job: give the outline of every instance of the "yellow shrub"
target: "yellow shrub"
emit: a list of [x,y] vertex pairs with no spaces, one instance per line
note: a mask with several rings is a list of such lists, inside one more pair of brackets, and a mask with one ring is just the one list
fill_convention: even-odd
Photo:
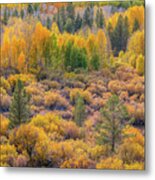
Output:
[[124,165],[124,169],[129,170],[144,170],[144,163],[142,162],[137,162],[130,164],[126,164]]
[[144,147],[137,143],[132,143],[126,142],[122,144],[119,148],[119,153],[120,157],[123,161],[123,162],[128,164],[132,163],[136,161],[140,162],[144,161]]
[[6,145],[0,145],[0,149],[1,147],[0,152],[1,154],[0,159],[0,166],[9,166],[10,165],[9,162],[10,159],[13,159],[17,157],[17,154],[16,149],[14,145],[4,144]]
[[123,169],[123,164],[122,160],[116,157],[109,157],[109,158],[101,160],[101,163],[100,161],[97,165],[96,163],[96,168],[99,169],[112,169],[116,170]]
[[0,115],[0,126],[1,124],[0,129],[0,135],[6,135],[7,133],[8,128],[9,124],[9,120],[5,117],[2,115]]
[[36,143],[46,141],[44,140],[48,139],[48,138],[43,130],[43,129],[33,126],[35,125],[29,124],[24,124],[26,125],[21,125],[18,129],[14,129],[10,134],[9,140],[10,138],[10,143],[15,145],[17,148],[18,152],[21,152],[26,151],[30,156],[33,151],[36,144]]
[[6,90],[7,93],[9,93],[11,89],[9,82],[3,77],[0,77],[0,87]]
[[18,79],[19,79],[26,85],[27,85],[35,81],[35,79],[34,75],[30,74],[17,74],[15,75],[10,75],[8,79],[9,84],[10,82],[11,87],[14,87]]
[[58,109],[63,109],[63,110],[67,108],[68,104],[67,100],[59,94],[56,92],[47,92],[45,95],[44,99],[44,103],[46,107],[52,108],[54,107]]
[[91,97],[91,93],[88,91],[87,90],[83,91],[82,89],[75,88],[71,90],[70,93],[70,99],[72,103],[75,103],[75,101],[77,97],[78,93],[87,103],[91,103],[92,99]]

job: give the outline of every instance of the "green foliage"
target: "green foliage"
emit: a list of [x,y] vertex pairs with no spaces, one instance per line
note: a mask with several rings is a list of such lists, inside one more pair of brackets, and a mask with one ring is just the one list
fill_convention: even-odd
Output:
[[24,12],[23,8],[20,12],[21,19],[25,18],[24,17]]
[[87,67],[87,57],[86,50],[83,48],[79,48],[74,45],[73,44],[71,41],[69,41],[66,46],[65,55],[65,60],[64,64],[66,69],[69,70],[73,71],[77,68],[81,68],[86,69]]
[[46,25],[47,29],[50,29],[51,27],[51,19],[48,17],[47,16]]
[[22,123],[26,123],[24,122],[28,121],[29,115],[29,104],[28,106],[29,99],[28,95],[27,95],[23,85],[22,81],[18,79],[17,83],[16,84],[15,90],[13,94],[13,98],[12,103],[10,109],[10,118],[9,116],[10,122],[10,128],[13,128],[21,124]]
[[91,62],[92,69],[95,70],[99,70],[100,65],[100,61],[99,56],[98,54],[94,54],[92,57],[90,62]]
[[15,9],[12,15],[14,17],[18,17],[18,13],[17,9]]
[[86,25],[90,27],[91,28],[93,24],[93,9],[89,6],[85,9],[83,17],[83,25],[85,26]]
[[82,126],[83,123],[85,119],[85,106],[83,98],[78,94],[77,94],[75,106],[74,115],[74,121],[78,124],[76,125]]
[[140,27],[139,22],[137,19],[135,19],[133,27],[133,31],[132,29],[133,32],[137,31]]
[[32,15],[34,12],[32,4],[28,4],[27,10],[28,14]]
[[3,20],[4,25],[7,25],[9,17],[8,16],[8,9],[6,8],[5,7]]
[[114,52],[114,55],[117,56],[121,50],[125,51],[126,50],[127,42],[127,41],[129,37],[129,28],[128,19],[126,16],[124,19],[122,15],[120,15],[117,22],[116,26],[113,31],[112,28],[111,24],[108,25],[108,30],[111,42],[112,48]]
[[124,105],[119,101],[119,97],[115,95],[113,95],[108,101],[104,107],[104,108],[101,109],[102,119],[103,117],[103,122],[98,126],[100,133],[99,137],[98,138],[98,142],[101,144],[109,144],[111,147],[111,151],[114,152],[115,152],[116,144],[121,142],[122,138],[123,138],[122,131],[125,126],[125,123],[122,121],[125,120],[128,116],[127,111]]
[[66,25],[65,23],[64,30],[65,30],[69,33],[73,33],[74,31],[74,23],[73,19],[69,18],[67,18]]
[[98,9],[97,11],[96,18],[96,24],[98,28],[103,28],[104,24],[104,17],[102,9]]
[[75,32],[81,28],[82,26],[82,19],[79,14],[79,12],[75,20]]

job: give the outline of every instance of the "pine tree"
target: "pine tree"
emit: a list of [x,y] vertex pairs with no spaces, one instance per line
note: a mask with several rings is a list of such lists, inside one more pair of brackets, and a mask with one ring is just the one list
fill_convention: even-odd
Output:
[[87,25],[91,28],[93,24],[93,9],[92,8],[88,6],[85,10],[84,12],[83,19],[83,24],[84,26]]
[[71,4],[73,3],[68,3],[68,6],[66,8],[67,13],[67,17],[73,20],[74,20],[75,16],[75,10],[73,5]]
[[18,13],[17,9],[15,9],[12,15],[14,17],[18,17]]
[[99,70],[100,64],[100,62],[99,55],[95,53],[95,54],[92,55],[90,62],[93,70]]
[[81,28],[82,24],[82,19],[79,14],[78,12],[78,14],[75,21],[75,32],[79,30]]
[[129,28],[128,19],[127,17],[123,18],[123,17],[121,14],[118,18],[116,26],[115,27],[113,31],[110,24],[108,26],[108,30],[109,34],[112,47],[115,56],[119,56],[118,55],[121,50],[125,51],[127,46],[127,42],[129,37]]
[[22,81],[18,79],[16,84],[14,93],[13,94],[13,98],[12,103],[10,107],[10,117],[9,117],[11,122],[10,124],[10,128],[13,128],[20,125],[21,124],[26,122],[27,120],[28,122],[29,114],[29,107],[28,102],[29,104],[29,99],[28,95],[27,95],[23,85]]
[[23,8],[20,12],[21,19],[25,18],[24,17],[24,12]]
[[46,26],[49,30],[51,27],[51,21],[49,17],[48,16],[46,22]]
[[71,18],[67,18],[66,25],[65,23],[64,29],[69,33],[74,33],[74,22]]
[[134,22],[133,28],[132,32],[134,32],[138,30],[140,28],[139,23],[137,19],[135,19]]
[[108,101],[104,108],[102,110],[101,108],[102,122],[100,125],[99,123],[97,128],[100,133],[100,134],[97,140],[99,144],[109,144],[111,147],[111,151],[114,152],[117,144],[120,143],[123,137],[122,131],[125,126],[127,123],[124,122],[128,116],[125,106],[123,106],[122,102],[119,101],[119,97],[115,95],[113,95]]
[[34,11],[32,5],[33,4],[28,4],[27,11],[28,14],[32,15]]
[[96,24],[98,28],[103,28],[104,23],[104,19],[103,12],[101,9],[98,9],[96,15]]
[[3,22],[6,26],[8,22],[8,17],[7,8],[5,8],[4,13]]
[[82,126],[83,121],[84,123],[85,117],[85,106],[83,98],[78,94],[77,94],[75,106],[74,115],[74,121],[78,124],[76,125]]

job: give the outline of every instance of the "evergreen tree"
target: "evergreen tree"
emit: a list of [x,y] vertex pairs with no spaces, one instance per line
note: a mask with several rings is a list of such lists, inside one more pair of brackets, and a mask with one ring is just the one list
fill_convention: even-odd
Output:
[[128,18],[129,17],[125,16],[123,26],[123,33],[122,42],[123,40],[122,45],[122,50],[125,51],[126,51],[127,44],[129,36],[129,25]]
[[65,23],[64,29],[69,33],[74,33],[74,23],[72,19],[71,18],[67,18],[66,25]]
[[27,11],[28,14],[32,15],[34,11],[32,5],[33,4],[28,4]]
[[122,138],[124,138],[123,134],[122,133],[123,128],[125,127],[127,123],[125,123],[125,121],[128,117],[127,111],[125,107],[122,102],[119,101],[119,97],[115,95],[113,95],[108,101],[107,103],[101,111],[102,119],[102,123],[98,124],[97,128],[99,132],[100,136],[99,134],[98,140],[97,138],[99,144],[109,144],[111,147],[111,151],[114,152],[115,152],[116,145],[121,142]]
[[68,3],[68,6],[66,8],[67,13],[67,17],[73,20],[74,20],[75,16],[75,12],[74,7],[72,4],[73,3]]
[[124,19],[122,15],[120,15],[117,22],[116,26],[115,27],[113,31],[112,28],[110,24],[108,26],[108,30],[109,34],[112,47],[112,48],[114,51],[114,55],[117,56],[118,56],[118,55],[121,50],[125,51],[126,49],[127,43],[129,36],[129,30],[128,30],[129,28],[128,19],[126,16]]
[[88,6],[85,10],[84,12],[83,19],[83,24],[84,26],[87,25],[91,28],[93,24],[93,9]]
[[10,117],[9,117],[11,122],[10,124],[10,128],[13,128],[21,124],[26,122],[27,120],[28,122],[29,114],[30,114],[29,111],[29,107],[28,102],[29,104],[29,99],[28,95],[27,95],[23,85],[22,81],[18,79],[17,84],[16,82],[15,90],[14,90],[12,103],[10,107]]
[[75,106],[74,115],[74,121],[78,124],[76,125],[82,126],[83,123],[85,119],[85,106],[83,98],[78,94],[77,94]]
[[79,14],[78,12],[78,14],[75,21],[75,32],[79,30],[81,28],[82,24],[82,19]]
[[100,64],[100,62],[99,55],[96,53],[94,54],[93,55],[91,58],[90,62],[93,70],[99,70]]
[[12,15],[14,17],[18,17],[18,13],[17,9],[15,9]]
[[46,26],[49,30],[51,27],[51,21],[49,17],[48,16],[46,22]]
[[98,9],[96,15],[96,24],[98,28],[103,28],[104,24],[104,20],[103,11],[100,9]]
[[24,12],[23,8],[20,12],[21,19],[25,18],[24,17]]
[[6,26],[8,22],[8,17],[7,8],[5,8],[4,13],[3,22]]
[[86,50],[83,48],[75,47],[71,41],[70,40],[67,44],[65,52],[65,58],[64,65],[66,70],[74,71],[75,69],[80,68],[86,69],[87,67],[87,57]]
[[139,23],[137,19],[135,19],[134,22],[133,28],[132,32],[134,32],[138,30],[140,28]]

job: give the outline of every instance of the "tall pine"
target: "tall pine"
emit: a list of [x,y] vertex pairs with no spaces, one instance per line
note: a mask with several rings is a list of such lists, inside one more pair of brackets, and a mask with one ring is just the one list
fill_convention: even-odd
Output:
[[78,94],[77,93],[76,103],[75,104],[74,117],[74,121],[75,121],[77,125],[82,126],[83,123],[85,119],[85,106],[83,98]]
[[[127,124],[126,118],[128,118],[128,114],[126,109],[122,102],[120,102],[119,97],[115,95],[113,95],[108,101],[106,105],[101,110],[102,117],[102,121],[98,126],[97,128],[99,133],[98,139],[97,139],[99,144],[107,144],[111,147],[111,151],[115,153],[116,145],[121,142],[122,138],[124,138],[124,136],[122,132],[123,129],[126,125]],[[128,123],[130,122],[129,120]]]
[[10,107],[10,114],[9,118],[11,122],[10,124],[10,128],[13,128],[20,125],[21,124],[26,122],[27,120],[28,122],[29,114],[30,114],[29,111],[29,99],[28,95],[27,95],[22,82],[19,78],[17,81],[13,95],[13,98],[12,103]]

